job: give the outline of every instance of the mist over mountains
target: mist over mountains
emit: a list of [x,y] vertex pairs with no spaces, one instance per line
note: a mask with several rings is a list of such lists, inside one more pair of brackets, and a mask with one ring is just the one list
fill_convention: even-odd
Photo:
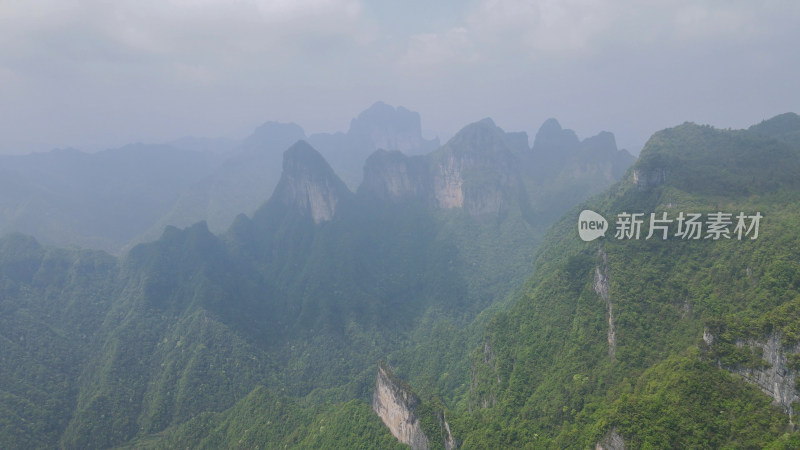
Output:
[[[280,177],[283,151],[299,140],[306,140],[323,155],[353,192],[361,184],[366,160],[375,150],[400,151],[407,155],[431,154],[439,145],[438,140],[423,139],[419,115],[402,107],[397,108],[378,102],[353,119],[348,133],[306,135],[301,126],[267,121],[242,141],[185,138],[165,145],[136,144],[92,154],[71,150],[13,156],[0,156],[3,188],[0,192],[0,233],[18,231],[33,235],[45,243],[101,249],[117,254],[140,242],[156,239],[167,225],[185,227],[204,220],[215,234],[225,231],[239,213],[251,214],[270,196]],[[606,146],[581,157],[598,158],[580,164],[599,164],[594,169],[606,184],[619,175],[599,166],[606,164],[622,167],[633,159],[629,156],[615,161],[616,147],[612,139]],[[551,168],[543,157],[546,169],[536,160],[527,161],[541,188],[549,183],[553,171],[564,170],[576,149],[567,146],[562,153],[557,146],[549,146],[561,157]],[[530,158],[526,135],[518,132],[515,147],[523,158]],[[588,183],[590,176],[577,175]]]
[[[353,191],[297,124],[266,123],[228,157],[167,147],[138,146],[92,155],[66,150],[12,159],[17,189],[36,179],[44,187],[13,199],[56,193],[72,171],[87,171],[71,193],[87,194],[99,179],[122,192],[171,192],[176,203],[195,188],[197,206],[216,199],[229,207],[250,183],[272,183],[252,214],[240,210],[221,233],[202,220],[187,227],[165,226],[157,239],[135,245],[121,257],[98,250],[58,248],[17,232],[0,237],[0,446],[12,448],[233,448],[237,447],[346,448],[514,448],[522,446],[570,448],[796,447],[800,440],[792,425],[798,399],[800,256],[796,227],[800,149],[798,116],[789,112],[743,130],[724,130],[688,123],[654,133],[636,161],[606,132],[583,140],[551,118],[542,125],[530,147],[525,133],[506,132],[488,118],[469,124],[437,149],[410,155],[396,149],[373,149],[362,165],[363,180]],[[632,211],[657,214],[757,211],[765,217],[758,239],[684,240],[670,224],[670,240],[578,239],[575,220],[584,208],[609,218]],[[205,162],[159,191],[167,175],[155,169],[145,178],[110,169],[124,167],[147,173],[152,159],[136,160],[132,152],[159,153],[171,169],[200,154]],[[281,146],[278,178],[270,182],[272,150]],[[96,166],[117,175],[108,181],[87,170]],[[141,195],[143,216],[150,205],[170,206]]]

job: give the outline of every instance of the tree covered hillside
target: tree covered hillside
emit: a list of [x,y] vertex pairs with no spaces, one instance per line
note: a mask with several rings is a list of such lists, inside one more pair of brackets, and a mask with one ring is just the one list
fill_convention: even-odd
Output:
[[[568,213],[550,231],[536,257],[534,276],[526,283],[525,293],[508,312],[497,313],[488,326],[484,342],[473,354],[469,407],[456,427],[466,449],[506,446],[581,448],[624,442],[627,448],[796,447],[800,441],[790,430],[798,391],[794,384],[800,340],[798,311],[800,270],[800,236],[797,231],[800,193],[800,141],[789,139],[798,129],[795,114],[765,122],[746,131],[726,131],[688,123],[653,135],[637,162],[619,184]],[[731,238],[707,239],[707,228],[699,240],[677,237],[679,213],[709,213],[732,212]],[[584,243],[577,235],[577,217],[582,209],[592,209],[607,218],[611,229],[599,240]],[[645,213],[640,239],[616,238],[614,225],[622,213]],[[757,239],[752,231],[740,240],[734,230],[738,213],[763,215]],[[660,228],[649,240],[650,213],[671,218],[666,241]]]
[[[456,408],[469,391],[469,351],[479,343],[486,320],[517,290],[530,270],[530,258],[549,223],[530,200],[527,165],[536,159],[520,134],[506,133],[488,119],[468,126],[435,153],[410,157],[397,152],[377,152],[365,165],[365,182],[356,193],[350,191],[316,150],[301,140],[284,153],[282,175],[270,200],[251,216],[240,215],[226,233],[216,236],[203,221],[184,229],[167,227],[159,240],[136,246],[120,260],[99,252],[53,249],[19,234],[0,239],[0,273],[2,324],[0,407],[4,411],[0,447],[67,448],[105,448],[117,446],[235,446],[234,441],[310,446],[349,442],[393,442],[368,405],[374,385],[376,363],[383,358],[425,395]],[[568,164],[552,168],[554,174],[570,170]],[[270,425],[286,421],[293,426],[270,429]],[[246,438],[238,431],[260,428]],[[602,151],[595,164],[605,164]]]

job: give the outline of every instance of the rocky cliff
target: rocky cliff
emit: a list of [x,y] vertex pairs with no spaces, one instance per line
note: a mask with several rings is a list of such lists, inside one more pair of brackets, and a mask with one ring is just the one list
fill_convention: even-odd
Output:
[[636,168],[633,172],[633,184],[640,188],[645,189],[655,187],[664,183],[667,177],[667,171],[665,168],[658,167],[654,168],[650,168],[646,169],[642,168]]
[[427,155],[409,157],[398,151],[377,151],[368,158],[364,169],[363,182],[359,188],[360,193],[395,202],[413,199],[426,203],[432,208],[444,210],[462,208],[474,217],[497,218],[516,208],[522,209],[524,217],[530,217],[532,210],[554,208],[566,201],[581,199],[619,179],[634,159],[627,151],[617,149],[614,135],[605,131],[581,141],[572,130],[563,129],[554,118],[546,121],[537,133],[533,149],[528,146],[528,136],[524,133],[505,132],[487,118],[466,126],[444,145]]
[[472,216],[495,215],[500,213],[509,201],[513,200],[524,188],[519,174],[520,162],[509,147],[505,132],[494,124],[492,120],[487,118],[465,127],[444,146],[432,155],[433,159],[434,197],[439,208],[446,209],[463,206]]
[[[405,382],[396,377],[385,364],[379,363],[378,371],[372,405],[374,411],[400,442],[408,445],[415,449],[427,449],[431,447],[438,448],[442,446],[447,450],[455,449],[458,445],[444,416],[444,411],[433,412],[429,411],[422,413],[422,403]],[[428,436],[422,428],[422,414],[428,414],[428,418],[437,424],[440,431],[440,436]]]
[[595,268],[595,274],[593,283],[593,287],[595,291],[601,298],[604,302],[606,306],[608,319],[608,325],[607,338],[609,346],[608,353],[610,359],[615,361],[616,353],[616,332],[613,309],[613,304],[609,295],[608,258],[606,253],[601,247],[598,251],[598,255],[600,262]]
[[416,410],[420,403],[416,395],[400,380],[395,377],[389,368],[379,363],[378,372],[372,405],[375,412],[398,440],[402,443],[409,445],[414,449],[429,449],[429,441],[422,429]]
[[352,194],[336,175],[322,156],[308,144],[304,141],[299,141],[284,153],[283,168],[283,173],[275,192],[275,197],[284,204],[294,208],[302,215],[310,216],[316,224],[331,220],[334,216],[340,203]]
[[337,173],[351,189],[355,189],[361,184],[365,159],[376,150],[400,151],[408,155],[420,155],[429,153],[439,147],[439,139],[428,140],[423,138],[420,115],[401,106],[396,108],[381,102],[377,102],[351,120],[350,127],[346,133],[321,133],[309,135],[309,143],[319,150],[332,165]]
[[361,186],[360,191],[369,193],[381,199],[394,202],[415,199],[426,199],[429,195],[431,182],[428,167],[428,158],[421,156],[409,157],[398,151],[379,150],[372,154],[366,161],[364,172],[364,180]]
[[623,438],[617,433],[617,429],[615,427],[605,435],[595,446],[595,450],[625,450],[625,443]]
[[438,209],[463,208],[473,216],[497,216],[524,197],[524,186],[521,180],[520,168],[521,164],[511,147],[520,147],[527,137],[518,133],[509,137],[488,118],[465,127],[445,145],[428,156],[408,157],[401,153],[380,151],[370,156],[365,167],[364,178],[360,191],[379,198],[396,201],[416,198]]
[[[747,381],[757,386],[763,392],[772,398],[774,404],[780,406],[786,414],[790,415],[790,422],[794,426],[793,417],[796,412],[793,405],[794,402],[800,401],[796,385],[798,378],[798,371],[792,368],[793,362],[800,353],[800,343],[788,347],[783,345],[780,332],[772,332],[759,339],[740,339],[735,342],[737,347],[747,347],[761,353],[762,357],[766,364],[761,367],[747,367],[737,366],[725,368],[744,377]],[[713,346],[715,342],[715,336],[706,328],[703,335],[703,340],[706,345]]]

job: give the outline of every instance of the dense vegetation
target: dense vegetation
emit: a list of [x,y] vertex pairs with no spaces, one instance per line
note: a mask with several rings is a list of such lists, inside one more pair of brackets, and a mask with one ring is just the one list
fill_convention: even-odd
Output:
[[[301,445],[338,440],[374,428],[376,418],[368,414],[377,360],[386,359],[428,396],[436,392],[449,401],[468,391],[469,350],[478,343],[486,316],[474,320],[486,308],[507,298],[529,271],[529,259],[546,225],[524,216],[524,197],[513,197],[502,217],[478,220],[461,209],[437,210],[422,201],[386,202],[363,193],[348,196],[333,221],[318,224],[274,198],[251,218],[240,216],[227,234],[216,236],[202,223],[181,230],[169,226],[158,241],[136,247],[120,260],[99,252],[56,249],[42,246],[30,237],[11,235],[0,240],[0,334],[4,343],[0,350],[1,447],[68,448],[110,447],[134,440],[155,443],[166,429],[176,433],[170,443],[188,439],[202,416],[218,425],[239,422],[244,416],[227,410],[265,401],[262,393],[273,393],[296,407],[298,420],[293,436],[274,435],[274,440]],[[507,155],[502,131],[492,125],[490,129],[473,128],[472,132],[494,139]],[[480,146],[463,137],[448,148],[480,152]],[[214,446],[227,439],[213,433],[189,444]],[[323,420],[337,422],[324,434],[309,432]],[[364,416],[373,422],[358,429]]]
[[[798,438],[787,433],[789,417],[758,389],[727,370],[768,368],[754,347],[736,345],[738,339],[762,339],[778,329],[787,349],[798,344],[796,305],[800,248],[796,231],[800,147],[749,131],[724,131],[688,124],[658,133],[649,141],[636,165],[618,186],[576,209],[553,228],[537,256],[535,276],[528,282],[526,292],[509,311],[497,314],[488,326],[484,345],[473,354],[475,380],[470,403],[472,411],[464,415],[457,428],[465,446],[481,448],[498,444],[564,447],[589,447],[614,431],[632,448],[691,448],[756,447],[775,442],[778,447]],[[670,227],[670,238],[646,240],[647,222],[639,240],[615,239],[613,227],[605,239],[584,244],[574,231],[579,210],[589,208],[612,220],[620,212],[668,212],[674,219],[680,211],[707,213],[718,211],[764,215],[758,239],[684,240],[675,237],[676,223]],[[609,308],[596,290],[597,273],[607,273],[615,336],[615,351],[609,352]],[[667,171],[662,184],[644,188],[633,183],[633,171]],[[716,337],[710,349],[702,340],[704,329]]]
[[[385,360],[419,397],[423,429],[435,438],[445,415],[463,448],[585,448],[616,435],[631,448],[795,447],[798,435],[789,431],[789,416],[739,373],[769,367],[754,342],[778,332],[791,370],[800,369],[800,357],[792,353],[800,338],[800,247],[797,237],[800,155],[795,116],[789,114],[739,132],[687,124],[655,134],[620,183],[569,211],[542,236],[554,206],[541,201],[536,181],[524,180],[524,191],[508,191],[507,163],[491,160],[472,173],[468,187],[503,184],[513,203],[490,221],[461,209],[437,210],[422,201],[385,202],[361,192],[344,198],[334,219],[319,224],[274,197],[252,217],[239,216],[227,234],[215,235],[202,223],[183,230],[169,227],[158,241],[137,246],[121,261],[100,252],[52,249],[20,234],[0,239],[0,447],[131,448],[391,448],[399,445],[369,408],[377,360]],[[601,213],[612,224],[619,213],[731,212],[763,215],[758,239],[685,240],[675,237],[647,240],[647,219],[640,239],[615,239],[613,229],[601,240],[586,243],[577,238],[575,218],[585,207]],[[513,134],[504,135],[485,120],[444,146],[444,150],[471,157],[486,145],[511,162],[531,158]],[[569,158],[546,157],[574,172],[569,159],[595,146],[548,122],[551,141],[574,151]],[[560,209],[588,190],[554,179],[547,192],[563,194]],[[589,171],[585,182],[610,169],[611,165]],[[607,299],[598,293],[607,279]],[[704,332],[714,337],[712,345],[703,340]],[[614,340],[608,336],[613,314]]]

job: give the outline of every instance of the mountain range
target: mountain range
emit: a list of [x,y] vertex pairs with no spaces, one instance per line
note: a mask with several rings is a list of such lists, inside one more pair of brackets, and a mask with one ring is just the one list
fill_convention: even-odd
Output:
[[[281,174],[268,199],[252,215],[238,214],[225,232],[216,235],[204,221],[182,229],[168,225],[158,240],[137,245],[121,258],[96,250],[64,249],[40,244],[30,236],[14,233],[0,239],[0,447],[110,448],[394,447],[406,444],[416,448],[645,448],[796,447],[800,441],[794,429],[800,350],[800,256],[796,230],[800,189],[800,117],[789,112],[743,130],[724,130],[688,123],[653,134],[635,164],[607,132],[582,141],[551,119],[542,125],[530,148],[525,134],[504,132],[488,118],[469,125],[436,150],[412,156],[396,150],[377,150],[365,160],[361,185],[353,192],[313,144],[300,138],[282,153]],[[669,222],[664,239],[646,239],[657,217],[677,218],[681,214],[763,216],[758,234],[738,239],[731,223],[727,238],[684,239],[677,220]],[[578,215],[587,208],[608,219],[611,227],[604,237],[587,243],[578,237]],[[640,239],[615,234],[618,223],[632,212],[644,216]]]
[[[351,190],[355,190],[361,183],[365,161],[375,150],[400,151],[407,155],[428,154],[439,147],[438,140],[425,140],[422,136],[420,115],[401,107],[397,108],[378,102],[354,118],[347,133],[307,135],[301,126],[267,121],[242,141],[185,138],[162,145],[136,144],[92,154],[70,149],[25,155],[0,156],[0,235],[15,231],[33,235],[46,244],[100,249],[120,255],[138,243],[156,240],[167,226],[186,227],[204,220],[214,233],[224,233],[239,213],[251,214],[270,197],[280,177],[282,152],[295,142],[306,139],[329,161]],[[591,178],[578,173],[559,181],[578,185],[581,179]],[[621,150],[621,159],[612,162],[620,167],[630,164],[632,158]],[[611,156],[597,150],[598,167],[609,162]],[[519,132],[520,148],[527,149],[527,136]],[[606,173],[603,186],[613,179],[612,173]],[[617,152],[613,139],[606,148]]]

